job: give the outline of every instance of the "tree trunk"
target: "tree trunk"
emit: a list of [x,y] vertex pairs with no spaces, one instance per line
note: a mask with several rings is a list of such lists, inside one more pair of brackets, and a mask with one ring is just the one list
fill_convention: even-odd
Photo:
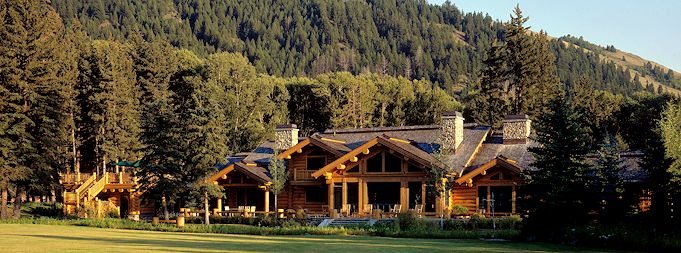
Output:
[[0,219],[4,219],[8,218],[7,209],[8,195],[8,191],[7,187],[3,187],[2,190],[1,200],[0,207]]
[[278,209],[278,194],[274,194],[274,205],[275,221],[277,221],[279,216]]
[[169,220],[169,213],[166,198],[165,193],[162,197],[162,207],[164,211],[164,218],[165,220]]
[[17,189],[15,196],[16,195],[14,203],[14,217],[15,219],[19,219],[21,216],[21,207],[23,202],[23,198],[27,197],[26,196],[26,194],[22,186],[18,186]]
[[74,173],[79,173],[80,171],[80,165],[78,159],[76,146],[75,119],[73,111],[70,112],[71,121],[73,125],[71,127],[71,139],[72,153],[73,159]]
[[209,207],[209,201],[208,192],[206,191],[204,191],[204,208],[205,212],[204,215],[205,221],[203,222],[207,225],[211,224],[210,223],[209,218],[209,212],[210,214]]

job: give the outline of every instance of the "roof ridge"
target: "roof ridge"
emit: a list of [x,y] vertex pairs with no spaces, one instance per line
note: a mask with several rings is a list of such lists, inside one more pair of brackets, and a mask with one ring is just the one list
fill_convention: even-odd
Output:
[[411,126],[407,126],[387,127],[382,127],[360,128],[354,128],[332,129],[328,129],[321,133],[323,134],[346,133],[355,133],[378,132],[396,131],[413,130],[439,129],[442,126],[438,125],[415,125]]

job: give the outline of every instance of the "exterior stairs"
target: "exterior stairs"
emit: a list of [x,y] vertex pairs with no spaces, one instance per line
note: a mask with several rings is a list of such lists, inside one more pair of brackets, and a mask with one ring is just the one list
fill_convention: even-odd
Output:
[[[64,204],[64,214],[75,214],[78,207],[82,204],[86,204],[90,201],[95,199],[95,198],[105,187],[109,182],[109,177],[108,172],[98,177],[97,173],[92,173],[89,177],[88,174],[79,174],[74,175],[62,175],[62,184],[69,184],[73,186],[70,190],[65,190],[63,194]],[[76,185],[78,188],[73,189]],[[87,175],[87,179],[83,180]]]
[[321,223],[320,223],[319,227],[347,227],[368,226],[374,226],[372,225],[376,223],[376,220],[367,218],[341,218],[337,219],[326,219]]

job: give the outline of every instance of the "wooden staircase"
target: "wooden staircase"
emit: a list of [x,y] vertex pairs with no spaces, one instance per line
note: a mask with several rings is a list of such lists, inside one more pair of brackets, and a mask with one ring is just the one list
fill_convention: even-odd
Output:
[[118,179],[114,183],[123,183],[123,173],[111,175],[107,171],[103,175],[99,175],[95,172],[81,182],[84,174],[81,174],[76,176],[65,174],[61,176],[63,185],[70,186],[71,191],[66,186],[64,193],[64,214],[76,214],[76,209],[81,206],[88,204],[95,199],[100,192],[102,192],[109,183],[110,178]]

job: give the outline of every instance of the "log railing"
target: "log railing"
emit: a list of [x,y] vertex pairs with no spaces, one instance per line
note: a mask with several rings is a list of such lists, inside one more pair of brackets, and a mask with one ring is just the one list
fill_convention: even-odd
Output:
[[108,183],[111,184],[133,184],[135,183],[133,179],[132,174],[127,172],[121,172],[117,173],[111,172],[113,173],[107,173],[108,177]]
[[60,179],[61,183],[80,183],[85,181],[93,174],[89,173],[60,173]]
[[88,191],[90,187],[93,183],[97,177],[96,173],[91,173],[93,174],[81,174],[81,176],[84,175],[89,175],[89,176],[83,183],[83,184],[78,187],[75,191],[78,200],[82,199],[88,196]]
[[311,175],[316,171],[314,170],[295,170],[294,175],[294,181],[312,181],[317,180]]
[[96,182],[88,189],[88,199],[93,199],[97,194],[103,190],[106,184],[108,184],[109,173],[105,171],[105,174]]

